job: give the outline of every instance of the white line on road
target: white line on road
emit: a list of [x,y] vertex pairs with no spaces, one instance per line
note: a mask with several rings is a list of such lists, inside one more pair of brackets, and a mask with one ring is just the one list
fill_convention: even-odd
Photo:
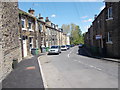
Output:
[[100,70],[98,71],[103,70],[92,65],[89,65],[80,61],[76,60],[73,61],[77,61],[82,64],[86,66],[88,66],[95,69]]
[[78,60],[73,60],[76,61]]
[[69,59],[71,52],[72,54],[73,49],[72,49],[67,56],[68,56]]
[[98,70],[103,70],[94,66],[91,65],[89,66]]
[[48,85],[44,75],[43,73],[42,66],[40,61],[40,57],[38,57],[38,61],[39,67],[43,81],[43,83],[45,90],[47,90],[45,89],[49,87],[46,85]]
[[70,54],[68,54],[68,59],[70,56]]

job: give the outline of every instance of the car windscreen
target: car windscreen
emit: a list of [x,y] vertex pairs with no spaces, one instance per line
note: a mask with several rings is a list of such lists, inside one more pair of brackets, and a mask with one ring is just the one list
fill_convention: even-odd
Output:
[[68,47],[69,47],[69,45],[65,45]]
[[65,46],[60,46],[63,48],[65,48]]
[[52,50],[54,48],[58,48],[58,46],[51,46]]

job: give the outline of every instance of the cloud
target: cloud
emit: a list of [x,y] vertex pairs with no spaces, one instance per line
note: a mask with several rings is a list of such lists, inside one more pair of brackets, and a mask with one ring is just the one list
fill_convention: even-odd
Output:
[[80,17],[83,19],[89,17],[87,16],[82,16],[84,17]]
[[53,18],[55,18],[57,16],[54,14],[50,16]]
[[104,4],[101,8],[100,6],[100,11],[102,11],[105,7],[105,6]]
[[89,20],[83,20],[83,22],[92,22],[94,20],[91,19],[87,19]]

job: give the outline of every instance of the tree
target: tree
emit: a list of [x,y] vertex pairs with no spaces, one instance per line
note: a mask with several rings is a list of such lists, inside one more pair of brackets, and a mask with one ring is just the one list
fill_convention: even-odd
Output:
[[71,42],[71,44],[79,44],[84,42],[83,38],[82,31],[81,31],[79,26],[74,24],[71,24],[71,29],[72,29],[70,38]]
[[75,44],[76,45],[77,44],[84,43],[84,40],[82,32],[79,26],[73,23],[70,24],[66,25],[68,24],[64,24],[62,25],[63,31],[63,32],[69,35],[70,35],[70,42],[71,44]]
[[70,25],[64,24],[63,23],[62,28],[64,33],[66,34],[70,34]]

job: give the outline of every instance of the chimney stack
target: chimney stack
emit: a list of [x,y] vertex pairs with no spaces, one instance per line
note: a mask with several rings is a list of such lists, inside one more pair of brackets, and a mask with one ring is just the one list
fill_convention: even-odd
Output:
[[45,21],[47,25],[51,26],[52,24],[48,17],[46,17]]
[[30,8],[28,11],[30,14],[34,15],[35,10],[34,10]]
[[38,19],[41,19],[39,20],[44,21],[44,18],[40,16],[42,15],[40,13]]
[[47,22],[50,22],[48,17],[47,16],[45,21]]
[[98,18],[97,17],[97,14],[95,14],[94,19]]
[[56,29],[58,29],[58,25],[56,25]]

